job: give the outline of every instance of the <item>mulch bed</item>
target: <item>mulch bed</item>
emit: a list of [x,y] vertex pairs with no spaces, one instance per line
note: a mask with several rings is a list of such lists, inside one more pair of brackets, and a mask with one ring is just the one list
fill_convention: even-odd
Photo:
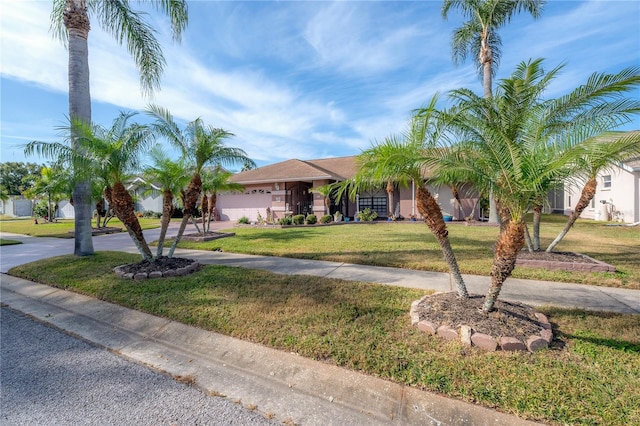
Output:
[[548,253],[544,251],[537,251],[531,252],[524,250],[518,255],[518,259],[529,260],[540,260],[547,261],[566,262],[589,263],[596,263],[590,258],[577,253],[571,252],[554,252]]
[[153,260],[145,260],[132,264],[123,265],[118,267],[123,273],[127,274],[131,273],[132,274],[144,273],[148,274],[154,272],[162,272],[163,274],[170,270],[174,271],[179,269],[188,267],[194,263],[193,259],[178,258],[162,256]]

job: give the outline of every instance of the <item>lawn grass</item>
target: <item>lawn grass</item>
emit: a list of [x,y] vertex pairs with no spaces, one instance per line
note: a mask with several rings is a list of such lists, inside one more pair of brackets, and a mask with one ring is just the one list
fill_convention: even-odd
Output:
[[[234,227],[235,237],[203,242],[182,241],[179,247],[195,249],[324,260],[360,264],[446,272],[448,269],[439,246],[425,224],[404,222],[392,223],[383,222],[371,224],[351,224],[335,226],[294,227],[290,228],[244,227]],[[615,273],[601,273],[553,271],[537,268],[516,267],[512,277],[637,289],[640,289],[640,227],[622,227],[604,226],[602,222],[579,220],[556,250],[578,252],[615,266],[619,270]],[[478,226],[466,226],[462,223],[454,223],[448,227],[451,243],[463,273],[489,275],[492,261],[493,248],[499,231],[498,227]],[[567,217],[556,215],[544,215],[541,230],[541,244],[545,248],[564,226]]]
[[209,265],[190,276],[157,280],[136,281],[117,279],[111,270],[115,265],[139,261],[138,255],[100,251],[95,256],[83,257],[63,256],[13,268],[10,273],[28,279],[68,289],[174,320],[301,355],[507,412],[532,420],[558,424],[600,424],[615,425],[640,424],[640,315],[594,313],[578,310],[542,309],[549,317],[557,337],[550,349],[533,353],[486,353],[426,335],[411,327],[408,313],[411,302],[426,293],[419,290],[314,277],[278,275],[263,271]]
[[14,240],[0,238],[0,246],[8,245],[12,245],[21,244],[22,242]]
[[[10,233],[34,236],[37,237],[74,238],[70,231],[74,230],[74,219],[60,219],[55,222],[44,222],[40,221],[36,226],[32,218],[7,221],[0,221],[0,231]],[[160,227],[160,220],[152,218],[139,218],[142,229],[148,229]],[[110,227],[123,227],[122,223],[117,218],[113,218],[108,225]],[[95,222],[92,222],[92,226],[95,226]]]

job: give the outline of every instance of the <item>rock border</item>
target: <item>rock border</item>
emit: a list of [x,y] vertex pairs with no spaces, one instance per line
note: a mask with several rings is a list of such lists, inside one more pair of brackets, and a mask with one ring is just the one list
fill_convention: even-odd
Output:
[[427,300],[432,295],[426,295],[412,303],[410,311],[411,325],[417,328],[417,329],[430,335],[439,336],[447,340],[458,341],[468,346],[476,346],[488,352],[493,352],[499,349],[506,351],[523,351],[534,352],[541,349],[548,348],[553,339],[553,334],[552,327],[546,315],[535,311],[535,315],[542,329],[539,335],[531,335],[524,341],[514,337],[501,337],[497,338],[490,335],[474,332],[472,327],[465,325],[460,326],[458,331],[446,325],[439,325],[427,319],[421,320],[418,310],[418,306]]
[[129,265],[119,265],[114,268],[114,272],[118,278],[136,280],[176,277],[188,275],[199,270],[201,265],[198,261],[194,260],[191,264],[185,267],[163,271],[153,271],[149,273],[143,272],[135,273],[125,273],[122,268]]

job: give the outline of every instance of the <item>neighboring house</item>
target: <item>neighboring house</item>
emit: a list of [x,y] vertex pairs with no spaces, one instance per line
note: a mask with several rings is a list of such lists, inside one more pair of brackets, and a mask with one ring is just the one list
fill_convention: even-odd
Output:
[[126,188],[131,194],[135,202],[134,211],[139,212],[150,211],[158,213],[162,213],[163,209],[163,198],[162,188],[153,183],[149,183],[141,177],[137,177],[127,184]]
[[[359,193],[355,200],[343,198],[337,205],[332,198],[330,208],[327,213],[324,202],[324,196],[314,190],[324,185],[343,181],[354,177],[357,171],[356,156],[302,161],[294,159],[238,173],[230,179],[243,185],[246,189],[241,193],[224,192],[218,195],[217,207],[221,220],[237,221],[243,216],[254,222],[258,216],[267,217],[269,208],[275,220],[289,215],[304,214],[314,214],[319,217],[325,214],[339,212],[346,218],[353,219],[356,212],[369,208],[376,211],[381,218],[386,218],[390,212],[399,217],[408,218],[412,215],[420,217],[415,205],[415,187],[395,187],[393,194],[393,206],[389,206],[389,197],[384,187],[378,190]],[[437,187],[428,186],[433,195],[438,194],[443,211],[451,215],[456,219],[461,219],[470,214],[476,198],[463,198],[461,209],[453,199],[451,189],[445,186]],[[460,189],[461,194],[467,193]]]
[[[582,218],[606,221],[616,221],[628,223],[640,222],[640,159],[636,159],[612,167],[608,170],[597,175],[597,188],[596,193],[589,206],[583,212],[580,217]],[[570,214],[580,197],[582,187],[565,187],[564,196],[564,215]]]
[[26,199],[22,196],[11,196],[6,200],[0,200],[0,214],[8,216],[17,217],[27,217],[32,215],[33,201]]

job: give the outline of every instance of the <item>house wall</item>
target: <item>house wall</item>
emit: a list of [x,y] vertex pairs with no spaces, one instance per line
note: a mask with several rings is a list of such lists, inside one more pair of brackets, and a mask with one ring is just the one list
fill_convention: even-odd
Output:
[[[220,220],[236,222],[242,217],[246,217],[251,221],[257,221],[259,213],[265,220],[267,217],[267,207],[274,211],[273,201],[275,197],[280,197],[284,200],[284,196],[273,194],[272,185],[266,184],[260,185],[246,185],[243,193],[235,193],[231,192],[225,193],[220,193],[217,198],[216,207],[220,216]],[[281,201],[278,206],[284,206],[284,201]],[[284,207],[281,212],[277,213],[284,214]],[[275,192],[279,195],[279,190]]]
[[146,189],[138,188],[134,193],[136,201],[135,204],[135,209],[137,212],[152,211],[158,213],[162,213],[163,209],[162,198],[162,193],[156,189],[152,190],[150,194],[144,194]]
[[[633,172],[616,166],[611,170],[598,174],[596,192],[592,201],[582,213],[581,218],[605,221],[612,220],[617,220],[627,223],[632,223],[640,221],[640,172]],[[568,215],[573,212],[580,197],[583,181],[575,185],[565,188],[565,194],[564,199],[565,207],[564,214]],[[605,188],[605,176],[611,176],[611,188]]]
[[33,205],[32,201],[21,196],[12,196],[5,200],[0,200],[0,213],[8,216],[19,217],[27,217],[32,215],[32,211]]

